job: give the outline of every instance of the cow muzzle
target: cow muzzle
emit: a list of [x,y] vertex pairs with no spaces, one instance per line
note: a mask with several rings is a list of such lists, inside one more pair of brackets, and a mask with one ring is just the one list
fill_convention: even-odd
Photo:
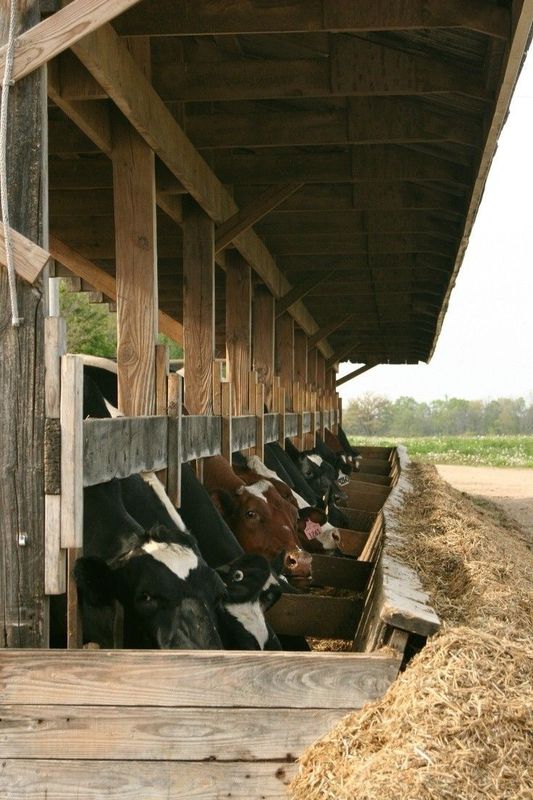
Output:
[[311,573],[312,559],[310,554],[300,549],[293,549],[285,554],[284,561],[284,572],[291,577],[306,578],[311,578]]

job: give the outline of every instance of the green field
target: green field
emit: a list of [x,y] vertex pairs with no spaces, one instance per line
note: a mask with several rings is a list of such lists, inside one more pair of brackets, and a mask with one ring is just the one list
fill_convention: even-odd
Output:
[[533,467],[533,436],[518,435],[514,436],[444,436],[405,438],[349,437],[354,445],[392,446],[403,443],[407,448],[409,455],[412,459],[431,463],[452,464],[464,464],[476,466],[515,467]]

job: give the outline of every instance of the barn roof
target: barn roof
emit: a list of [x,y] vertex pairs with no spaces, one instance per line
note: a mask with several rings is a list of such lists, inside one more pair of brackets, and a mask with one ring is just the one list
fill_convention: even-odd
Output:
[[[119,108],[156,150],[157,168],[159,288],[160,309],[179,322],[182,312],[181,219],[188,192],[217,222],[219,296],[224,299],[224,245],[237,247],[278,299],[278,311],[288,309],[302,329],[317,341],[329,362],[395,363],[429,361],[435,346],[530,33],[532,0],[430,0],[357,2],[329,0],[182,0],[144,0],[113,21],[113,28],[130,49],[134,60],[122,58],[122,44],[109,25],[89,47],[82,41],[53,62],[49,71],[50,233],[112,276],[115,272],[110,121]],[[162,115],[159,97],[171,115]]]

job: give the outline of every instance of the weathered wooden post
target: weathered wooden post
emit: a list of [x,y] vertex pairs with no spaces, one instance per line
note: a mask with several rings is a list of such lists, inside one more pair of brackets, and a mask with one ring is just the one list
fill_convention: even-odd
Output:
[[[0,587],[1,647],[43,647],[48,645],[47,605],[44,590],[44,385],[44,318],[46,314],[46,293],[47,269],[32,287],[17,279],[19,315],[24,320],[20,327],[12,327],[7,272],[0,266]],[[47,124],[46,73],[42,67],[16,83],[10,90],[7,142],[10,226],[32,241],[47,247],[48,225],[47,205],[48,177],[46,160]],[[40,0],[19,1],[19,34],[40,21]],[[9,21],[8,3],[0,5],[0,45],[7,41]]]
[[238,416],[244,414],[248,409],[253,410],[248,401],[249,387],[249,376],[251,365],[251,331],[252,321],[251,312],[252,288],[250,267],[238,252],[230,250],[226,254],[226,352],[228,373],[226,378],[233,384],[233,415]]
[[270,410],[272,403],[272,388],[274,372],[274,321],[275,303],[274,298],[270,291],[264,286],[260,286],[255,289],[253,300],[253,325],[252,329],[253,369],[257,372],[259,381],[265,385],[265,403]]

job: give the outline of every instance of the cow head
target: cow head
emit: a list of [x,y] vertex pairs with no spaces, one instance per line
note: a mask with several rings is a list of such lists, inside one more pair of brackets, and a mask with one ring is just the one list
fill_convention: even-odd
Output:
[[261,480],[249,485],[241,485],[233,491],[219,490],[212,492],[212,499],[245,551],[258,554],[270,559],[285,550],[284,567],[285,572],[294,577],[308,577],[310,573],[310,557],[298,547],[295,529],[297,514],[295,507],[283,499],[269,481]]
[[259,601],[263,612],[272,607],[280,598],[283,593],[298,593],[279,572],[283,569],[283,552],[271,562],[262,556],[247,553],[228,564],[217,568],[217,571],[227,588],[229,602],[238,603]]
[[186,534],[182,537],[160,531],[147,533],[137,546],[109,564],[101,558],[87,557],[78,559],[74,569],[74,575],[84,603],[93,606],[110,606],[118,599],[124,610],[124,648],[182,649],[220,649],[222,645],[216,626],[216,607],[227,591],[219,576],[204,563],[190,541],[191,537]]

